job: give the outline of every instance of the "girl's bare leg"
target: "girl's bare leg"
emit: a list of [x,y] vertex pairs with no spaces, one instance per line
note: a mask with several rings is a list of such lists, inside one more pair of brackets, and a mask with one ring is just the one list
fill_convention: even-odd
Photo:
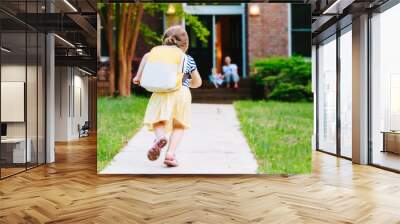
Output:
[[184,128],[183,126],[178,124],[174,124],[173,130],[170,136],[169,140],[169,144],[167,152],[166,159],[173,160],[175,156],[175,152],[178,146],[182,139],[184,132]]
[[181,141],[183,136],[184,130],[183,128],[174,128],[170,136],[169,140],[169,144],[167,154],[167,158],[173,158],[175,154],[175,152],[178,146]]
[[153,125],[154,127],[154,132],[157,139],[160,139],[161,137],[165,137],[165,126],[164,122],[160,121],[162,122],[159,122]]
[[167,140],[165,136],[165,126],[164,122],[159,122],[153,125],[156,137],[156,139],[153,146],[150,149],[147,154],[148,159],[151,161],[157,160],[163,147],[167,144]]

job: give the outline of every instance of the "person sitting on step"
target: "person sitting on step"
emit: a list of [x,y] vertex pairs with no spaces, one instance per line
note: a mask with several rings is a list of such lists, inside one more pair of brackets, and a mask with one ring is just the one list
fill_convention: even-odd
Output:
[[217,73],[216,69],[214,66],[211,70],[211,75],[209,77],[210,81],[214,84],[215,88],[219,88],[219,86],[221,86],[224,80],[224,76],[220,73]]
[[231,63],[231,59],[230,56],[226,56],[225,59],[225,64],[222,69],[223,70],[223,74],[225,78],[226,86],[228,88],[230,88],[230,85],[233,80],[234,83],[234,88],[238,88],[239,77],[238,72],[238,68],[236,64]]

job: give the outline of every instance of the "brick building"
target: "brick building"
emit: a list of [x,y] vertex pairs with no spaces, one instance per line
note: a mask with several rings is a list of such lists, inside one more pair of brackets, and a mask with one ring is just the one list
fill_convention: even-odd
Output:
[[[251,64],[256,58],[259,58],[277,55],[289,55],[288,30],[289,23],[288,10],[288,5],[284,4],[258,4],[260,12],[260,16],[247,16],[248,24],[247,28],[248,46],[248,60]],[[250,3],[250,7],[253,7]]]

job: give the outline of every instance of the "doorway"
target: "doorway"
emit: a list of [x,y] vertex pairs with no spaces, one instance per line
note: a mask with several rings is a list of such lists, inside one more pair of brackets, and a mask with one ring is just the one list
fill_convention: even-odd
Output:
[[224,59],[226,56],[230,56],[233,63],[237,64],[240,77],[241,76],[245,78],[246,74],[242,74],[246,71],[243,67],[244,62],[243,57],[245,54],[243,46],[243,28],[244,30],[243,24],[242,15],[196,15],[199,19],[206,27],[210,31],[210,35],[207,38],[207,43],[202,42],[197,38],[195,33],[190,26],[185,26],[189,36],[189,47],[188,54],[192,56],[195,59],[198,70],[203,79],[208,80],[208,77],[211,73],[211,68],[216,67],[217,72],[222,72],[222,67],[224,63]]
[[[223,15],[221,16],[216,16],[215,21],[215,35],[216,61],[215,65],[218,72],[222,74],[222,67],[224,64],[224,59],[226,56],[230,56],[233,63],[238,66],[238,71],[241,71],[243,64],[242,61],[242,31],[241,15]],[[239,72],[239,75],[242,76],[241,72]]]

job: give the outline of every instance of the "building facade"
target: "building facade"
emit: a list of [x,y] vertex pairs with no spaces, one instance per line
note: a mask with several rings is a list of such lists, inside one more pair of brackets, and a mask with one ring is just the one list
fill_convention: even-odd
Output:
[[[249,65],[259,58],[264,58],[274,56],[290,56],[294,54],[302,55],[307,57],[311,56],[310,50],[300,50],[295,46],[300,44],[310,48],[310,25],[311,17],[309,5],[302,4],[296,5],[289,4],[243,3],[235,4],[210,5],[204,4],[184,4],[183,8],[185,12],[199,17],[210,31],[208,45],[203,45],[192,32],[189,26],[185,26],[191,39],[190,43],[189,52],[198,62],[199,70],[201,74],[208,75],[212,67],[215,67],[220,73],[225,56],[230,56],[235,64],[236,63],[241,71],[241,76],[246,78],[249,74]],[[292,22],[300,17],[305,23],[300,25],[303,29],[303,33],[298,33],[293,37],[293,31],[296,31],[296,24]],[[168,14],[164,19],[165,29],[168,24]],[[298,36],[306,40],[301,43],[298,40]],[[184,20],[181,24],[185,25]]]

